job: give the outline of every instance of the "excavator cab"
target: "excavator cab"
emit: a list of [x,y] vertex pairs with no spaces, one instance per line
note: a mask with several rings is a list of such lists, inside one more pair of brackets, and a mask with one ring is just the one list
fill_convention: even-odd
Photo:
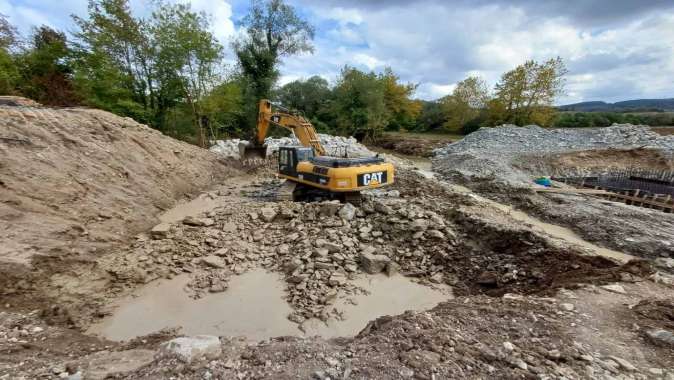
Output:
[[297,146],[284,146],[279,148],[278,156],[279,168],[279,173],[285,175],[293,177],[297,177],[298,175],[297,167],[300,161],[309,161],[315,156],[312,148]]

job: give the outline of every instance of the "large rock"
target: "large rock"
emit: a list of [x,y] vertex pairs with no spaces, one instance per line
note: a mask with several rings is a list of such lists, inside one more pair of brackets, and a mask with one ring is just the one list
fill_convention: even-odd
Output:
[[155,226],[151,231],[151,236],[155,239],[167,239],[171,229],[171,225],[168,223],[159,223],[161,224]]
[[370,247],[365,247],[361,252],[359,258],[360,264],[362,269],[367,273],[371,274],[375,274],[380,273],[385,270],[391,260],[388,256],[382,255],[374,254],[374,248]]
[[374,210],[380,213],[387,215],[389,215],[393,213],[393,209],[392,208],[381,201],[377,199],[374,203]]
[[343,247],[341,244],[339,244],[331,242],[326,242],[322,247],[322,248],[327,249],[329,253],[333,253],[340,252]]
[[205,335],[198,335],[196,336],[175,338],[161,345],[159,356],[175,356],[184,362],[188,363],[201,358],[214,359],[221,355],[222,349],[220,341],[217,336]]
[[201,262],[205,265],[214,268],[225,268],[226,264],[224,262],[220,257],[213,255],[208,255],[210,256],[202,257]]
[[277,215],[277,211],[274,209],[270,207],[265,207],[260,210],[260,215],[262,219],[266,222],[272,222],[275,218]]
[[650,330],[646,332],[647,336],[655,343],[661,345],[668,346],[674,348],[674,334],[673,332],[661,329],[653,329],[655,330]]
[[154,361],[154,351],[142,349],[131,349],[133,350],[111,352],[103,351],[87,356],[82,359],[82,364],[85,379],[91,379],[95,380],[113,377],[125,377],[144,366]]
[[319,213],[320,215],[330,217],[336,215],[341,208],[342,207],[340,202],[338,201],[328,201],[326,202],[322,202],[320,205]]
[[216,223],[213,219],[209,218],[199,218],[191,216],[188,216],[183,219],[183,224],[191,226],[194,226],[205,227],[211,226]]
[[602,285],[601,288],[608,291],[620,294],[626,294],[626,292],[622,286],[618,284],[609,284],[607,285]]
[[424,219],[416,219],[411,223],[410,228],[414,231],[424,231],[428,228],[430,223],[428,220]]
[[357,208],[356,210],[356,208],[353,204],[349,203],[345,203],[339,211],[338,214],[341,218],[348,221],[353,220],[356,215]]

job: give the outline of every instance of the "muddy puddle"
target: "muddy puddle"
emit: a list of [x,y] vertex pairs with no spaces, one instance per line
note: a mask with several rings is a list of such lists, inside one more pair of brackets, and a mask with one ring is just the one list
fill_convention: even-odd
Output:
[[315,335],[326,337],[351,336],[358,334],[371,320],[384,315],[397,315],[409,310],[424,310],[429,309],[444,301],[453,298],[450,287],[445,286],[432,288],[412,282],[408,278],[398,275],[390,277],[382,274],[361,277],[351,283],[365,290],[364,293],[340,299],[335,303],[335,308],[343,313],[344,320],[330,320],[327,324],[318,320],[311,320],[304,323],[302,327],[308,336]]
[[335,307],[343,313],[344,320],[332,321],[327,324],[318,320],[310,320],[302,325],[304,332],[286,318],[293,310],[285,300],[284,283],[279,274],[257,269],[232,278],[226,291],[209,295],[197,300],[190,298],[184,290],[190,278],[185,274],[169,280],[156,281],[142,288],[134,295],[121,300],[115,304],[113,314],[90,328],[87,333],[104,337],[111,340],[120,341],[152,333],[165,328],[179,327],[181,332],[187,335],[206,334],[224,336],[243,336],[253,341],[279,336],[319,335],[324,337],[351,336],[356,334],[371,320],[380,316],[399,314],[407,310],[417,310],[430,308],[452,296],[448,288],[435,289],[417,284],[402,276],[387,277],[383,275],[367,276],[354,280],[354,284],[364,289],[363,293],[336,300]]

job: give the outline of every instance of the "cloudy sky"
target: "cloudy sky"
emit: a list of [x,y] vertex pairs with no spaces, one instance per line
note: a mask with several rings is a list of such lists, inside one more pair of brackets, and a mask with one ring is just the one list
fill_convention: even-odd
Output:
[[[456,82],[470,75],[480,75],[492,86],[500,75],[529,59],[543,60],[560,55],[568,65],[567,93],[558,103],[594,100],[616,101],[629,99],[674,97],[674,0],[492,0],[287,0],[317,27],[315,54],[285,59],[282,69],[282,83],[318,74],[333,82],[342,67],[347,64],[361,69],[378,71],[389,65],[403,80],[420,84],[416,96],[423,99],[434,99],[450,93]],[[44,24],[70,31],[74,29],[70,14],[86,14],[86,0],[0,0],[0,11],[26,34],[32,25]],[[237,21],[245,15],[249,0],[191,0],[193,8],[212,14],[214,34],[227,46],[231,37],[237,33]],[[129,0],[138,15],[149,14],[151,0]]]

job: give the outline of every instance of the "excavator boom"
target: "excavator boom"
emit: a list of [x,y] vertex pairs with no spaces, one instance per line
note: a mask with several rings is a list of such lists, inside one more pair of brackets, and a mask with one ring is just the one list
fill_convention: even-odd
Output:
[[272,111],[272,103],[268,100],[264,99],[259,102],[259,110],[256,131],[256,135],[253,141],[245,147],[245,151],[243,155],[245,158],[254,157],[259,157],[264,158],[266,155],[266,147],[264,143],[266,137],[272,124],[286,129],[292,131],[295,136],[303,146],[312,148],[316,156],[324,156],[326,152],[320,141],[319,137],[311,123],[302,116],[298,115],[280,107],[281,111]]

